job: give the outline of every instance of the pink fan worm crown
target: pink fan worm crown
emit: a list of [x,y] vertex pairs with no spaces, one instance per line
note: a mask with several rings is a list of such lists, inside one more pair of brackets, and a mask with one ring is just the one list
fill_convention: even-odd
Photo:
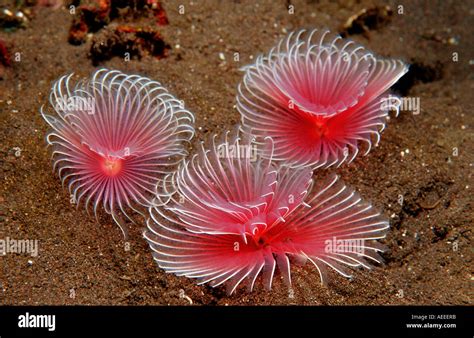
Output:
[[388,222],[354,191],[346,186],[334,175],[312,184],[312,170],[307,167],[294,168],[274,165],[271,161],[272,139],[266,138],[267,157],[252,156],[253,142],[227,136],[223,143],[216,143],[214,138],[210,148],[203,147],[190,162],[183,162],[174,176],[176,194],[165,208],[151,207],[147,230],[144,234],[149,243],[159,267],[170,273],[197,279],[200,284],[205,283],[216,286],[226,283],[229,294],[234,292],[239,284],[246,280],[249,290],[253,289],[257,277],[262,273],[264,285],[270,290],[277,266],[286,284],[291,284],[290,262],[311,262],[319,272],[321,281],[325,280],[325,265],[350,278],[348,267],[369,267],[368,261],[381,262],[378,252],[382,249],[375,240],[383,238],[389,226]]
[[52,146],[53,170],[57,171],[63,184],[67,182],[74,203],[78,205],[84,200],[87,209],[92,204],[95,214],[101,205],[124,230],[120,215],[128,216],[126,208],[141,212],[136,207],[149,208],[156,194],[159,181],[187,154],[185,142],[190,140],[195,132],[193,128],[194,116],[158,82],[136,75],[129,75],[113,70],[100,69],[94,73],[90,79],[84,79],[72,86],[72,74],[62,77],[54,83],[50,96],[52,114],[41,109],[42,115],[51,128],[46,137],[48,144]]
[[326,30],[301,31],[290,34],[265,56],[259,56],[254,64],[246,67],[243,80],[238,89],[237,106],[242,118],[242,122],[248,131],[261,138],[268,136],[273,138],[275,145],[274,160],[286,162],[296,166],[327,167],[340,164],[347,160],[351,161],[357,156],[361,141],[366,143],[366,154],[371,150],[373,140],[377,145],[389,110],[398,110],[400,100],[395,96],[389,95],[388,90],[397,80],[407,72],[407,67],[402,61],[379,59],[363,47],[352,41],[344,39]]

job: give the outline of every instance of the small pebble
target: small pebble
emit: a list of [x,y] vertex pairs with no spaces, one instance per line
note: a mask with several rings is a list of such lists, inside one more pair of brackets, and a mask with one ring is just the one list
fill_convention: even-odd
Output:
[[448,39],[448,43],[452,45],[457,45],[459,44],[459,40],[455,37],[452,37]]

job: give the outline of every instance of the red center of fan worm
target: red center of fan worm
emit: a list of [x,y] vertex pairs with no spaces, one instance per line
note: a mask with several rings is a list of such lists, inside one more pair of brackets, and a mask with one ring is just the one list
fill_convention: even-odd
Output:
[[314,119],[314,123],[313,136],[315,136],[315,138],[320,138],[324,136],[328,133],[327,120],[326,118],[316,117]]
[[106,176],[113,177],[120,173],[123,166],[122,159],[118,158],[114,159],[115,158],[103,158],[101,162],[101,167]]
[[293,111],[299,115],[302,121],[298,124],[300,129],[297,134],[304,138],[304,139],[313,143],[325,137],[328,137],[333,133],[329,125],[329,121],[331,120],[331,117],[320,115],[316,115],[306,112],[302,110],[297,107],[293,107]]
[[267,245],[267,239],[265,235],[264,237],[264,233],[257,230],[251,237],[257,247],[263,247]]
[[271,226],[265,226],[261,225],[256,228],[251,232],[246,234],[248,244],[244,246],[251,250],[259,250],[267,247],[276,241],[277,242],[281,241],[288,242],[289,238],[286,237],[286,233],[282,227],[281,228],[282,223]]

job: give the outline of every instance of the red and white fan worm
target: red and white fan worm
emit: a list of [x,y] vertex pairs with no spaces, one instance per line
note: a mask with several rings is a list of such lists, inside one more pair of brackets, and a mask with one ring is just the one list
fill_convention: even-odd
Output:
[[249,290],[253,289],[257,277],[262,273],[264,285],[270,290],[277,266],[287,284],[291,284],[290,262],[309,262],[314,265],[323,281],[325,267],[330,267],[346,277],[351,277],[347,267],[369,267],[368,262],[382,262],[378,254],[382,250],[375,240],[384,238],[389,225],[388,221],[352,189],[346,186],[335,174],[311,184],[312,170],[307,167],[292,168],[287,166],[277,166],[272,161],[273,140],[266,138],[266,157],[252,155],[254,145],[250,140],[242,140],[238,135],[230,136],[226,134],[225,141],[217,144],[214,137],[209,148],[204,147],[189,161],[183,162],[173,178],[176,188],[176,194],[167,205],[150,207],[150,217],[145,237],[149,243],[159,267],[170,273],[197,279],[200,284],[207,283],[215,287],[226,282],[228,292],[233,293],[241,282],[246,280]]
[[113,70],[100,69],[94,73],[90,79],[84,79],[72,86],[72,74],[60,78],[53,85],[49,100],[52,108],[52,113],[41,109],[42,116],[51,128],[46,137],[47,143],[52,146],[53,170],[57,172],[63,184],[67,182],[69,190],[78,206],[83,200],[87,209],[91,204],[95,214],[100,206],[108,212],[125,233],[121,215],[127,216],[126,208],[141,212],[136,207],[149,208],[157,192],[157,184],[187,153],[185,145],[194,135],[193,123],[195,117],[187,109],[158,82],[136,75],[129,75]]
[[259,56],[254,64],[246,67],[244,77],[238,88],[237,107],[242,117],[242,122],[248,132],[257,136],[257,140],[263,140],[267,135],[273,138],[275,147],[274,160],[295,166],[325,167],[342,164],[346,160],[351,161],[357,156],[361,142],[365,143],[366,153],[379,141],[389,110],[398,110],[400,101],[397,97],[389,94],[389,88],[409,70],[406,64],[398,60],[380,59],[361,45],[324,30],[303,30],[291,33],[267,54]]

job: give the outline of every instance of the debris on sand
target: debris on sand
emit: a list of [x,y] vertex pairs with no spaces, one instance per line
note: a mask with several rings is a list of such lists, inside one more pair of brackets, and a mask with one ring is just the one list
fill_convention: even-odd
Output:
[[124,19],[135,19],[152,15],[155,18],[157,25],[165,25],[169,23],[165,12],[160,3],[156,0],[89,0],[81,1],[70,29],[68,40],[71,44],[79,45],[86,41],[87,34],[97,32],[106,26],[115,19],[119,18]]
[[351,35],[362,34],[367,37],[370,30],[376,30],[381,28],[385,26],[391,22],[393,11],[390,6],[378,6],[367,9],[365,8],[360,11],[356,14],[349,17],[342,27],[340,34],[344,37]]
[[7,67],[11,67],[11,55],[7,46],[7,44],[4,40],[0,39],[0,79],[3,79],[3,76],[5,71]]
[[89,55],[94,65],[97,65],[116,56],[126,59],[136,58],[141,59],[142,57],[150,55],[160,59],[168,55],[168,51],[171,47],[163,39],[157,30],[149,27],[144,28],[121,25],[123,26],[108,27],[96,35],[93,39]]

